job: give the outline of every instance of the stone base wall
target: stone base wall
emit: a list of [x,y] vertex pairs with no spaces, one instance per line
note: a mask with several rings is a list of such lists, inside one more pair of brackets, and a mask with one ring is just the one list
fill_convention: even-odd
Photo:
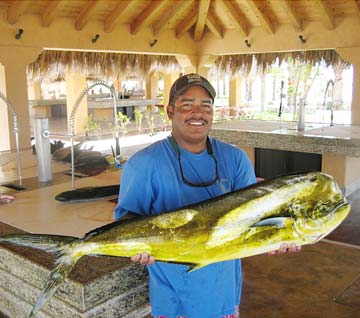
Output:
[[[149,314],[150,310],[148,295],[148,272],[143,266],[133,264],[129,259],[110,257],[83,257],[76,265],[70,275],[36,317],[41,318],[108,318],[133,317],[140,318]],[[12,318],[20,318],[27,317],[36,301],[53,267],[54,260],[52,256],[44,252],[29,248],[0,244],[0,312]],[[0,231],[0,235],[5,234]]]

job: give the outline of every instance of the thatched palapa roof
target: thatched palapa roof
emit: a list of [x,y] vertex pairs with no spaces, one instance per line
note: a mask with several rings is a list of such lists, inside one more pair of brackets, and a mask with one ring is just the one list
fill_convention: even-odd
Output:
[[266,53],[243,54],[231,55],[226,55],[220,56],[215,60],[213,68],[220,73],[225,73],[230,75],[231,77],[237,75],[248,75],[254,66],[258,72],[263,72],[275,64],[281,65],[280,64],[285,61],[295,61],[301,63],[309,64],[314,66],[319,63],[323,63],[327,66],[331,65],[336,66],[341,65],[348,68],[351,64],[342,59],[338,53],[334,50],[311,50],[307,51],[278,52]]
[[164,72],[168,73],[182,70],[175,56],[165,55],[132,54],[122,53],[94,52],[68,51],[44,50],[39,56],[37,60],[28,66],[28,77],[33,80],[44,78],[54,79],[64,77],[66,72],[80,73],[89,76],[115,79],[119,76],[135,76],[139,78],[145,78],[151,74],[158,72]]

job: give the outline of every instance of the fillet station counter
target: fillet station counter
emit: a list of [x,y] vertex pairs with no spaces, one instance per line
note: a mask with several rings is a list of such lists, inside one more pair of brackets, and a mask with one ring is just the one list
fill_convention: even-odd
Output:
[[236,121],[228,121],[221,123],[215,123],[211,132],[211,136],[238,146],[244,149],[254,164],[255,160],[255,148],[282,150],[318,154],[322,154],[321,165],[321,171],[328,173],[333,176],[347,195],[360,188],[360,126],[345,126],[341,125],[325,126],[313,124],[305,125],[305,131],[297,131],[296,127],[296,123],[290,122],[265,121],[255,120],[240,120]]

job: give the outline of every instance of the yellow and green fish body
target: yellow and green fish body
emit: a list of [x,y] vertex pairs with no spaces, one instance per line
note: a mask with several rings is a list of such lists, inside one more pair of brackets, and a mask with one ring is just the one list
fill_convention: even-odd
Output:
[[331,232],[344,220],[350,211],[350,207],[338,186],[330,176],[319,172],[314,172],[275,178],[248,187],[244,189],[233,192],[177,210],[150,217],[142,217],[115,222],[87,233],[84,238],[78,238],[44,235],[17,235],[0,237],[0,242],[7,242],[39,248],[59,254],[56,267],[53,271],[30,315],[35,314],[53,294],[78,260],[85,255],[107,255],[123,257],[129,257],[141,252],[147,252],[154,256],[156,260],[190,265],[191,271],[215,262],[246,257],[278,249],[283,242],[301,245],[314,243]]
[[311,173],[284,177],[266,181],[256,185],[209,200],[175,211],[145,218],[123,221],[114,226],[107,227],[90,232],[79,247],[79,251],[93,248],[93,253],[98,254],[118,256],[132,256],[140,252],[148,252],[158,260],[190,264],[199,267],[215,262],[259,254],[278,248],[283,242],[294,243],[301,245],[311,243],[328,234],[346,217],[350,209],[349,205],[336,184],[331,177],[322,173]]

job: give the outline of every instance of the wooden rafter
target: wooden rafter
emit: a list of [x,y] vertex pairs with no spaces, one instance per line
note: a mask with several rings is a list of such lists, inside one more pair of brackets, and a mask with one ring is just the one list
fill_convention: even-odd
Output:
[[329,29],[334,29],[335,25],[335,21],[332,13],[325,1],[321,0],[314,0],[320,14],[320,17],[325,24]]
[[206,20],[207,18],[210,5],[210,0],[201,0],[199,1],[198,10],[198,17],[195,28],[194,36],[194,40],[197,41],[201,40],[204,31]]
[[248,26],[249,24],[247,19],[243,13],[237,8],[234,5],[231,1],[225,0],[218,0],[218,2],[223,8],[226,13],[234,22],[236,26],[236,29],[242,33],[242,35],[246,37],[248,34]]
[[130,32],[131,34],[135,34],[139,31],[140,27],[146,23],[150,18],[158,12],[158,10],[166,4],[166,2],[159,0],[153,0],[149,2],[149,3],[144,9],[134,20],[131,24],[130,27]]
[[56,15],[56,12],[63,6],[65,2],[62,0],[52,0],[54,1],[50,1],[45,9],[42,14],[42,25],[46,27],[50,25],[53,21]]
[[198,17],[197,12],[190,12],[186,18],[178,25],[176,26],[175,30],[176,38],[180,38],[196,23]]
[[78,30],[82,30],[89,20],[90,17],[95,10],[98,3],[98,0],[93,0],[85,2],[87,3],[86,7],[83,8],[77,17],[75,21],[75,29]]
[[120,17],[124,15],[126,11],[130,6],[132,2],[131,0],[121,0],[123,1],[119,1],[115,8],[113,9],[111,14],[105,19],[104,24],[104,31],[107,32],[111,32],[120,18]]
[[260,23],[265,29],[271,33],[275,33],[275,28],[273,24],[269,18],[262,9],[259,5],[255,0],[246,0],[252,11],[254,12],[258,19]]
[[210,30],[214,35],[216,38],[221,39],[223,38],[223,34],[224,32],[222,27],[214,15],[210,12],[209,13],[207,17],[206,24]]
[[356,5],[357,5],[357,9],[358,7],[357,12],[360,19],[360,0],[354,0]]
[[286,11],[289,18],[291,22],[297,29],[302,30],[303,30],[303,23],[302,21],[296,12],[291,1],[287,0],[279,0],[279,2],[282,6],[285,11]]
[[31,1],[21,0],[15,0],[17,1],[12,1],[7,11],[7,22],[11,24],[15,24],[21,16],[24,13],[30,2]]
[[171,8],[169,12],[166,13],[168,14],[163,14],[159,21],[156,22],[153,26],[153,33],[155,36],[158,35],[165,26],[180,10],[184,10],[189,7],[192,3],[192,1],[187,1],[183,2],[181,1],[177,1]]

